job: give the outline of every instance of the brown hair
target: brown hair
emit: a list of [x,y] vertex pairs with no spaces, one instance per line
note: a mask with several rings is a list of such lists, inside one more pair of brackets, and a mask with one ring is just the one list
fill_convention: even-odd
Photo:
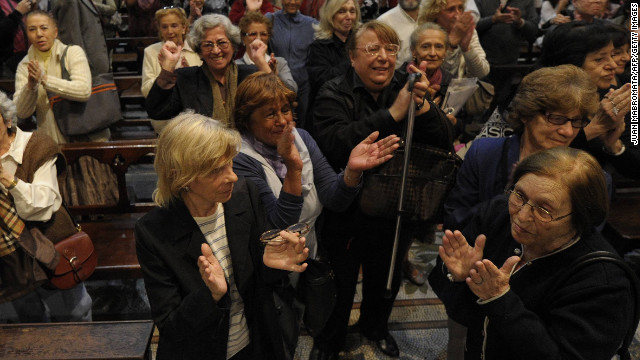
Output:
[[288,103],[293,106],[297,94],[287,87],[278,76],[272,73],[257,72],[247,77],[238,87],[236,91],[234,117],[236,127],[242,134],[250,132],[250,117],[255,110],[269,103]]
[[508,188],[513,188],[518,181],[526,174],[535,174],[553,179],[565,186],[569,196],[572,208],[571,223],[578,234],[589,234],[593,228],[605,220],[608,209],[608,196],[604,174],[602,168],[594,157],[584,151],[567,147],[556,147],[551,149],[537,152],[525,158],[517,165],[512,174]]
[[393,44],[400,45],[400,40],[395,30],[388,25],[379,21],[375,20],[370,21],[365,23],[358,28],[354,35],[350,37],[346,44],[347,50],[351,53],[353,53],[356,47],[357,41],[363,33],[369,30],[374,32],[382,43]]
[[586,72],[576,66],[567,64],[554,67],[541,68],[525,76],[520,85],[512,102],[508,120],[515,132],[520,134],[524,129],[523,119],[530,119],[538,114],[550,111],[568,112],[574,109],[578,109],[582,117],[586,118],[592,115],[597,111],[599,104],[599,96],[597,92],[597,87]]
[[271,21],[265,16],[259,12],[246,12],[244,16],[240,20],[238,24],[242,37],[247,32],[250,25],[256,23],[265,24],[270,38],[272,33],[273,26]]

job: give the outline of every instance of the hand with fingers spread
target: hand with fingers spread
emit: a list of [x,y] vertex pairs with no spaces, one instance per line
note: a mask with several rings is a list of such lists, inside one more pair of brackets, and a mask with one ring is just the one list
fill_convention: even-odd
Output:
[[262,6],[263,0],[246,0],[246,8],[247,12],[252,11],[258,11],[260,10]]
[[202,255],[198,257],[198,266],[200,274],[203,280],[213,296],[214,300],[218,301],[227,293],[228,289],[224,272],[219,262],[213,253],[210,247],[207,243],[203,243],[201,246]]
[[297,272],[301,272],[306,271],[307,263],[303,263],[308,257],[309,250],[305,245],[305,238],[284,230],[280,232],[280,236],[287,241],[275,244],[266,245],[263,256],[263,261],[266,266],[276,269]]
[[357,145],[351,152],[347,166],[348,169],[359,173],[355,176],[359,178],[361,172],[375,167],[391,159],[395,150],[399,147],[400,138],[396,135],[391,135],[378,141],[374,141],[379,137],[379,131],[374,131],[364,140]]
[[479,235],[476,239],[475,245],[472,247],[461,232],[457,230],[453,232],[449,230],[445,230],[443,239],[443,243],[439,248],[439,254],[452,277],[453,281],[464,281],[469,275],[476,262],[481,261],[483,257],[483,253],[486,240],[485,235]]
[[509,281],[512,271],[521,259],[517,256],[512,256],[507,259],[501,268],[497,268],[490,260],[486,259],[476,262],[471,270],[469,275],[465,280],[471,291],[482,300],[487,300],[505,293],[510,288]]
[[470,42],[475,28],[475,22],[472,13],[467,11],[461,14],[457,19],[449,35],[449,44],[453,47],[460,46],[463,52],[468,51]]

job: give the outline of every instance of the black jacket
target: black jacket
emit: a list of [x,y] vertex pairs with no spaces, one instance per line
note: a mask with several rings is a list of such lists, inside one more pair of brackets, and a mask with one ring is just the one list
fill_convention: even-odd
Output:
[[[175,86],[170,89],[161,89],[155,81],[146,99],[146,107],[148,114],[152,119],[159,120],[167,120],[172,118],[184,110],[191,109],[200,114],[211,117],[213,113],[213,99],[211,85],[208,78],[205,74],[203,68],[206,64],[203,65],[178,69],[175,72],[177,78]],[[238,65],[238,84],[248,76],[258,69],[252,65]]]
[[[160,332],[157,354],[157,359],[226,359],[230,308],[231,304],[229,292],[216,303],[201,277],[196,262],[201,253],[201,245],[207,241],[182,201],[177,201],[166,208],[155,208],[137,222],[135,229],[137,255],[141,266],[154,320]],[[244,306],[254,359],[282,359],[277,348],[279,332],[274,324],[278,324],[270,285],[287,278],[287,272],[267,268],[262,261],[262,250],[258,241],[260,234],[270,227],[267,223],[264,208],[254,185],[241,179],[235,185],[231,199],[224,206],[225,225],[231,256],[235,282],[244,302]]]
[[[578,242],[567,248],[529,262],[516,271],[510,278],[510,290],[500,298],[482,305],[476,302],[477,298],[464,282],[450,282],[446,276],[446,269],[439,258],[429,277],[429,283],[442,301],[450,317],[468,327],[465,359],[480,359],[486,341],[485,359],[546,359],[611,359],[633,321],[629,279],[620,267],[609,263],[598,262],[580,269],[563,284],[553,290],[557,278],[569,271],[571,263],[581,256],[594,251],[604,250],[614,253],[613,248],[595,231],[590,234],[583,234]],[[521,253],[521,245],[515,241],[511,235],[507,199],[502,195],[484,204],[463,232],[471,246],[479,233],[487,236],[483,257],[490,260],[500,269],[507,258]]]
[[[377,101],[370,95],[353,69],[350,68],[347,73],[329,81],[322,86],[315,101],[313,111],[313,122],[314,126],[312,134],[331,165],[337,170],[345,166],[352,149],[374,131],[380,131],[379,140],[391,134],[402,135],[405,121],[395,122],[388,109],[394,102],[400,90],[405,86],[407,74],[396,70],[391,82],[379,96]],[[416,117],[413,137],[414,141],[444,149],[450,149],[453,141],[453,126],[438,106],[431,104],[430,110],[426,113]]]

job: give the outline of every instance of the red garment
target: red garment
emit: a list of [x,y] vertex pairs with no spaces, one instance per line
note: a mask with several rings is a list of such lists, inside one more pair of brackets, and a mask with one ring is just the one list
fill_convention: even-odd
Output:
[[[245,0],[235,0],[233,4],[229,13],[229,18],[233,24],[237,25],[242,17],[244,16],[246,9]],[[262,7],[261,5],[260,12],[263,14],[270,13],[274,12],[274,8],[271,2],[267,0],[263,0]]]
[[320,19],[319,12],[320,9],[325,2],[325,0],[303,0],[303,1],[300,8],[301,13],[305,15],[310,16],[314,18],[319,20]]
[[[14,36],[13,47],[13,53],[27,52],[28,48],[27,39],[26,37],[24,21],[24,16],[20,28],[16,32]],[[0,0],[0,7],[5,15],[9,16],[14,10],[17,5],[17,2],[13,0]]]

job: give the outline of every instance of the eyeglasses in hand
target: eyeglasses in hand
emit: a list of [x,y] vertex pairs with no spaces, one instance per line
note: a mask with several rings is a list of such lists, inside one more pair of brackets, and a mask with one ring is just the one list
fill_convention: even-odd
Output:
[[[264,245],[279,245],[288,241],[280,236],[281,229],[272,229],[263,233],[260,237],[260,242]],[[310,226],[306,223],[296,223],[286,228],[285,231],[290,232],[296,234],[301,237],[306,235],[310,230]]]

